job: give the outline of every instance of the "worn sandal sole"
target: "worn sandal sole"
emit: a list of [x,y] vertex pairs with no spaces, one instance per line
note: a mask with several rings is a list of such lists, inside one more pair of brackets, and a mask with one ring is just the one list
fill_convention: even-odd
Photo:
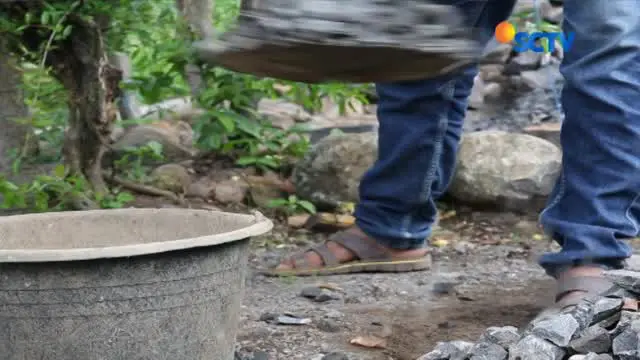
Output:
[[328,267],[308,268],[285,270],[264,270],[260,271],[263,275],[276,277],[297,276],[319,276],[360,273],[388,273],[409,272],[429,270],[432,265],[432,259],[430,253],[420,258],[414,259],[387,261],[353,261],[338,265]]

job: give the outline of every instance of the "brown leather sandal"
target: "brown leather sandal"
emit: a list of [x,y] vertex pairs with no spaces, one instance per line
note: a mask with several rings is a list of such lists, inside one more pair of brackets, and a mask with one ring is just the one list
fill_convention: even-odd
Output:
[[[328,239],[351,251],[357,259],[341,263],[329,249],[326,242],[309,248],[294,254],[290,259],[294,267],[293,269],[279,270],[275,269],[263,270],[262,273],[269,276],[296,276],[329,275],[353,273],[378,272],[404,272],[429,270],[432,262],[430,254],[411,259],[398,259],[388,252],[374,244],[369,240],[349,231],[341,231],[332,236]],[[316,252],[324,262],[322,266],[309,264],[306,256],[307,252]]]

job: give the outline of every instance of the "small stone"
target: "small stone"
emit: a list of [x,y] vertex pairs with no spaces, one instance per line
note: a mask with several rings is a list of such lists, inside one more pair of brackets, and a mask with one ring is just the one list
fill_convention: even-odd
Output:
[[616,313],[620,311],[623,305],[623,300],[619,298],[613,298],[603,297],[596,301],[594,308],[593,322],[599,322],[610,317]]
[[599,325],[594,325],[584,330],[574,339],[570,342],[569,346],[578,353],[585,354],[593,352],[594,353],[603,353],[608,351],[611,347],[611,338],[608,331]]
[[613,339],[612,345],[613,353],[619,360],[635,360],[640,358],[640,341],[638,331],[638,322],[634,321]]
[[270,322],[276,320],[279,315],[274,313],[270,313],[268,312],[262,314],[259,319],[261,321]]
[[504,64],[508,59],[512,51],[512,44],[499,44],[492,48],[487,48],[487,53],[483,54],[483,58],[481,60],[481,64]]
[[613,360],[612,356],[608,354],[600,354],[590,353],[585,356],[584,360]]
[[260,351],[256,351],[258,352],[254,352],[253,355],[252,360],[269,360],[269,356],[266,352]]
[[322,331],[325,332],[331,333],[335,333],[340,331],[340,326],[335,322],[329,319],[320,319],[315,322],[317,328]]
[[325,317],[329,319],[339,319],[344,317],[344,315],[342,312],[335,310],[330,310],[326,312]]
[[563,8],[561,7],[553,6],[551,3],[542,1],[540,5],[540,11],[544,20],[554,24],[561,24],[563,20]]
[[621,269],[623,270],[609,270],[604,273],[605,277],[609,279],[617,285],[629,291],[636,293],[640,293],[640,272],[636,271],[627,270]]
[[567,360],[584,360],[586,356],[587,355],[577,354],[572,356]]
[[504,327],[492,327],[488,328],[482,336],[480,340],[482,342],[488,342],[496,344],[501,346],[507,348],[516,343],[520,339],[520,335],[518,329],[512,326],[506,326]]
[[484,82],[480,76],[476,76],[474,79],[474,82],[471,93],[468,100],[469,108],[478,110],[484,108]]
[[633,311],[622,310],[620,313],[620,317],[618,322],[614,329],[610,332],[613,337],[617,337],[621,333],[631,326],[634,322],[638,322],[640,319],[640,313]]
[[441,342],[437,344],[434,350],[429,353],[422,356],[417,360],[453,360],[464,359],[469,352],[473,346],[473,344],[468,342],[462,341],[453,341],[449,342]]
[[312,300],[312,301],[320,303],[338,299],[339,298],[327,290],[313,286],[303,288],[300,295],[307,298]]
[[495,82],[490,82],[492,83],[487,83],[484,89],[484,95],[486,99],[492,100],[496,100],[500,98],[502,94],[502,86],[499,84]]
[[595,305],[597,299],[596,297],[588,296],[581,300],[569,313],[571,317],[577,321],[578,327],[576,332],[584,330],[592,324]]
[[451,294],[454,290],[458,283],[454,282],[442,281],[441,282],[437,282],[433,284],[432,292],[439,295],[444,295]]
[[322,360],[349,360],[349,358],[346,354],[338,352],[334,352],[327,354],[322,357]]
[[550,342],[533,335],[528,335],[509,348],[509,360],[562,360],[566,353],[566,351]]
[[296,229],[303,228],[308,221],[310,217],[311,216],[307,214],[303,214],[301,215],[297,215],[289,216],[287,219],[287,223],[289,227],[296,228]]
[[244,201],[246,194],[246,186],[241,186],[237,181],[233,180],[229,180],[227,181],[223,181],[216,185],[214,190],[215,198],[219,202],[227,204],[232,203],[241,203]]
[[315,298],[321,294],[322,294],[323,290],[322,288],[314,286],[310,286],[302,289],[300,294],[303,298],[304,297],[312,299]]
[[560,314],[562,315],[553,316],[547,319],[540,320],[534,324],[532,331],[533,334],[543,339],[550,341],[558,346],[565,347],[569,344],[573,336],[579,329],[578,321],[572,316],[568,314]]
[[511,70],[517,73],[528,70],[535,70],[539,68],[542,58],[542,54],[529,51],[527,52],[518,53],[510,62],[507,67],[512,68]]
[[481,342],[473,346],[469,353],[469,360],[503,360],[507,359],[508,353],[502,346],[492,343],[485,342]]
[[191,184],[191,178],[186,168],[178,164],[164,164],[154,169],[150,175],[149,183],[160,189],[169,191],[174,193],[185,194]]

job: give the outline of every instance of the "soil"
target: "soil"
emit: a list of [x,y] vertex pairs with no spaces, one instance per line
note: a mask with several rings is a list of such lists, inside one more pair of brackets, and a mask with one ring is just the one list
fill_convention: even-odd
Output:
[[[454,216],[442,221],[432,237],[432,242],[441,246],[433,248],[434,268],[428,272],[344,275],[324,277],[274,278],[265,277],[254,271],[249,275],[238,340],[239,354],[246,354],[246,359],[321,360],[324,354],[340,352],[352,360],[413,360],[432,349],[437,342],[458,339],[475,340],[487,327],[511,325],[521,327],[552,301],[553,283],[536,264],[537,255],[556,247],[542,236],[533,216],[458,210]],[[253,269],[276,264],[279,258],[310,242],[322,241],[326,235],[289,231],[278,226],[270,235],[255,239],[251,262]],[[334,289],[335,300],[318,303],[301,296],[301,289],[311,286],[323,286]],[[271,314],[290,314],[312,320],[309,325],[279,325],[260,320]],[[354,337],[373,335],[385,343],[384,349],[374,349],[349,344]]]

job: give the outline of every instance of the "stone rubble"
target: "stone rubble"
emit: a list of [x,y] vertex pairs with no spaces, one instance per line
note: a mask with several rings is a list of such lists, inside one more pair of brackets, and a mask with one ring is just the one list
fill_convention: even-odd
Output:
[[640,360],[640,312],[623,309],[623,298],[640,299],[640,271],[622,270],[606,271],[605,276],[616,284],[622,290],[612,290],[602,295],[584,298],[577,306],[560,313],[540,317],[521,330],[511,326],[488,328],[475,344],[463,341],[441,342],[430,352],[417,359],[420,360]]

